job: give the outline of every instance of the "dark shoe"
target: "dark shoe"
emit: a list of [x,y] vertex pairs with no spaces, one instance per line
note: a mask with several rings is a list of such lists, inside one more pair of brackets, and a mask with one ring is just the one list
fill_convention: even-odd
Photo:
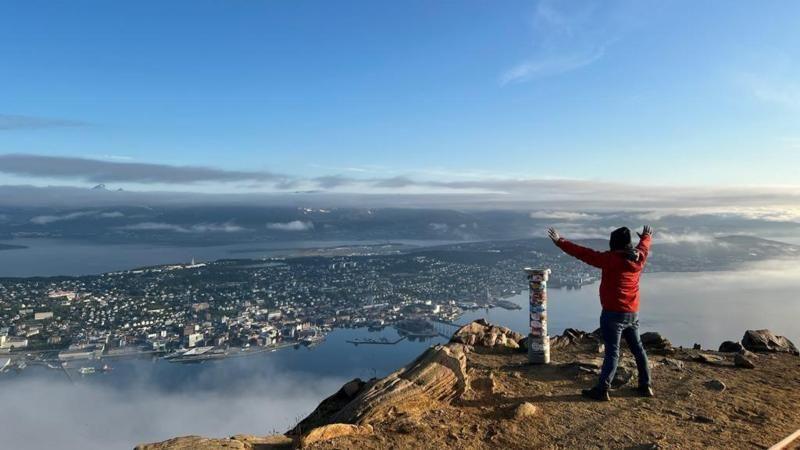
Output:
[[655,397],[654,389],[650,386],[639,386],[636,391],[640,395],[638,396],[650,398]]
[[586,389],[582,390],[581,395],[588,398],[598,401],[610,401],[610,397],[607,390],[596,386],[590,389]]

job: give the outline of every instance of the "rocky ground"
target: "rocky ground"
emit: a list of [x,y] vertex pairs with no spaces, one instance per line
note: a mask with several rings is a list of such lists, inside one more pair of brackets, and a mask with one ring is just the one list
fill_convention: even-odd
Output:
[[524,350],[525,339],[508,329],[475,322],[457,332],[450,344],[431,348],[410,365],[380,380],[352,380],[285,435],[264,437],[238,436],[226,439],[183,438],[137,447],[143,450],[212,449],[268,449],[302,447],[312,449],[380,449],[431,448],[487,449],[506,448],[632,448],[641,449],[672,448],[768,448],[800,427],[800,360],[792,343],[765,332],[748,332],[741,342],[725,342],[718,351],[673,348],[666,339],[655,333],[642,336],[649,350],[656,398],[641,398],[635,395],[636,373],[631,354],[625,350],[610,403],[598,403],[581,398],[579,391],[594,384],[601,363],[602,347],[595,335],[570,329],[552,340],[551,365],[529,366]]

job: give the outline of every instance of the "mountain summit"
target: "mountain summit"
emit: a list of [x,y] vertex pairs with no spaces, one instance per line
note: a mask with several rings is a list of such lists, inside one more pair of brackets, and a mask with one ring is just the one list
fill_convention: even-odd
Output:
[[650,354],[657,398],[642,398],[635,395],[635,363],[625,349],[609,403],[594,403],[579,396],[580,389],[592,385],[601,364],[602,343],[596,334],[569,329],[551,340],[553,362],[548,365],[529,365],[524,351],[527,340],[509,329],[477,320],[459,329],[448,344],[431,347],[409,365],[381,379],[353,380],[319,404],[318,408],[285,434],[265,437],[239,436],[223,439],[209,439],[192,436],[136,447],[140,450],[219,449],[274,449],[283,448],[338,449],[433,448],[516,449],[540,447],[583,448],[597,445],[624,448],[766,448],[795,431],[800,423],[800,361],[796,347],[791,342],[766,330],[748,330],[741,342],[726,342],[717,350],[673,348],[669,341],[657,333],[645,333],[642,338]]

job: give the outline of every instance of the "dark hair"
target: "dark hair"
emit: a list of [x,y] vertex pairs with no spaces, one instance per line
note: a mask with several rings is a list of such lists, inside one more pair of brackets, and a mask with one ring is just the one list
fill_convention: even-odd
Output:
[[622,227],[615,230],[611,233],[609,244],[611,251],[622,250],[627,250],[632,249],[631,236],[630,230],[626,227]]

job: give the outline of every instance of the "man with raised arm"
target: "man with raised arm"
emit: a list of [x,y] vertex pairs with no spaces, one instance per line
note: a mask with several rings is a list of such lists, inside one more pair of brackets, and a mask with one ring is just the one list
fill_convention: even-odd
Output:
[[623,336],[635,358],[638,371],[638,393],[645,397],[653,397],[647,357],[641,342],[638,328],[639,294],[639,281],[648,256],[652,235],[651,226],[644,226],[638,245],[633,248],[630,230],[625,227],[614,230],[610,237],[610,251],[601,252],[578,245],[562,238],[553,227],[548,230],[549,237],[564,252],[590,265],[602,269],[602,275],[599,293],[602,309],[600,320],[600,328],[605,347],[605,355],[598,384],[594,388],[582,390],[582,395],[595,400],[610,401],[608,392],[618,366],[620,340]]

